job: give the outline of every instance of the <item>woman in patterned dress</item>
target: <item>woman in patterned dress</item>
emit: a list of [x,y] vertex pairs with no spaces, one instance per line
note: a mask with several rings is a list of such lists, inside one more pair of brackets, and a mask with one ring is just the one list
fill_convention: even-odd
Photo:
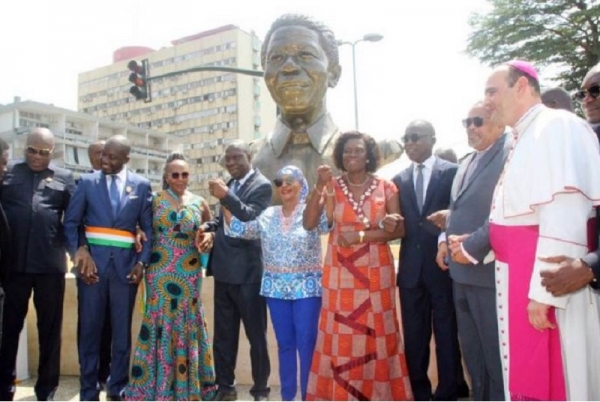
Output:
[[412,395],[403,349],[397,311],[394,260],[387,242],[403,236],[404,228],[400,223],[393,233],[382,230],[385,215],[401,214],[397,189],[392,182],[373,176],[379,164],[379,152],[376,142],[368,135],[356,132],[349,132],[341,135],[336,142],[333,154],[335,165],[343,174],[333,179],[330,166],[319,166],[317,183],[308,200],[304,216],[304,226],[308,229],[315,228],[322,208],[321,195],[327,185],[327,197],[335,201],[327,203],[327,215],[333,218],[333,228],[329,238],[323,273],[323,300],[316,346],[313,357],[307,395],[309,400],[410,400]]
[[268,207],[255,221],[241,222],[228,211],[224,210],[225,224],[225,232],[226,236],[250,239],[261,238],[264,267],[260,294],[266,298],[278,345],[279,368],[282,400],[295,400],[297,391],[297,380],[298,354],[300,359],[300,371],[301,397],[305,400],[308,377],[317,334],[318,321],[321,304],[321,291],[322,259],[320,234],[328,231],[328,221],[323,213],[315,230],[307,231],[303,228],[302,219],[308,188],[307,182],[301,170],[289,164],[277,172],[274,182],[283,205]]
[[147,292],[145,311],[134,355],[129,384],[123,393],[126,400],[211,400],[216,393],[215,378],[212,355],[200,295],[202,280],[200,258],[195,242],[197,230],[201,223],[210,219],[210,212],[204,199],[187,191],[189,175],[189,166],[182,154],[172,154],[165,165],[165,178],[168,188],[156,194],[153,200],[153,243],[151,263],[146,273],[145,284]]

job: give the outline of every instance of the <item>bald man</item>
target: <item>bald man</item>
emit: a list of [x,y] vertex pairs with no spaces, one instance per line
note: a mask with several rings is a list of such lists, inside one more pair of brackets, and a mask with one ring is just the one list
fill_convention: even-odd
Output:
[[0,400],[12,400],[14,395],[15,368],[20,333],[23,327],[32,290],[39,334],[39,358],[38,375],[35,391],[38,400],[51,400],[59,384],[61,335],[66,266],[65,250],[62,237],[63,229],[62,219],[76,185],[71,172],[53,165],[51,161],[55,145],[53,132],[44,128],[35,128],[27,136],[24,159],[10,164],[4,177],[0,199],[5,211],[8,223],[12,229],[11,248],[14,252],[8,266],[8,276],[4,284],[6,296],[3,326],[3,337],[0,349]]
[[554,88],[548,88],[542,91],[541,98],[543,104],[550,108],[557,109],[561,109],[566,110],[570,112],[574,112],[573,103],[570,95],[567,91],[559,87]]

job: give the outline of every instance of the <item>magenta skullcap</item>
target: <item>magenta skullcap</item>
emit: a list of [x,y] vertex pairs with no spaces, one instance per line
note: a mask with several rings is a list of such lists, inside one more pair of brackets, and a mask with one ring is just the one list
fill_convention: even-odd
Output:
[[526,61],[520,60],[512,60],[506,63],[506,64],[524,73],[535,80],[535,81],[539,81],[538,76],[537,70],[535,68],[532,64]]

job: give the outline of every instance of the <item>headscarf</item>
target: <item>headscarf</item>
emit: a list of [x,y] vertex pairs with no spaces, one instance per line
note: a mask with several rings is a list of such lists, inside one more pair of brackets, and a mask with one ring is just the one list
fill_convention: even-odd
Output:
[[276,174],[275,179],[283,179],[284,176],[291,176],[300,183],[301,187],[299,203],[305,203],[306,199],[308,195],[309,191],[308,183],[301,169],[293,165],[287,165],[280,169]]

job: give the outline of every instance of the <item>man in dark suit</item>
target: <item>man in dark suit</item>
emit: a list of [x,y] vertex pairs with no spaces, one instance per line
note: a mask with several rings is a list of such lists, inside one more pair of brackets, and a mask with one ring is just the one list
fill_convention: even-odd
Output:
[[[4,293],[2,286],[2,283],[7,273],[6,270],[6,263],[9,251],[10,251],[10,232],[6,216],[0,203],[0,345],[2,338],[2,319],[3,315]],[[0,138],[0,182],[1,184],[8,162],[8,155],[9,145],[5,140]]]
[[[251,346],[252,375],[254,384],[250,391],[255,400],[266,400],[269,394],[268,379],[270,372],[270,366],[266,336],[267,324],[266,301],[259,293],[263,269],[261,245],[260,240],[233,239],[225,236],[223,216],[220,212],[218,217],[202,226],[202,233],[199,242],[201,250],[205,251],[213,244],[207,270],[214,275],[214,337],[213,346],[215,362],[216,380],[219,387],[218,400],[237,400],[234,371],[236,364],[241,319]],[[271,184],[257,169],[253,169],[251,163],[251,154],[248,145],[242,142],[234,142],[227,147],[224,159],[226,167],[232,178],[226,185],[222,180],[210,180],[209,185],[210,194],[220,200],[221,208],[227,208],[235,217],[244,222],[254,220],[271,204],[272,191]]]
[[[548,257],[543,261],[559,264],[557,270],[542,272],[542,284],[555,296],[561,296],[571,293],[591,284],[595,288],[600,287],[600,248],[599,248],[580,259],[575,259],[564,256],[556,256]],[[600,140],[600,63],[588,71],[582,83],[581,89],[575,93],[574,97],[581,105],[587,120]],[[597,209],[596,225],[600,234],[600,214]],[[600,244],[599,238],[596,247]]]
[[[99,400],[98,377],[101,333],[106,311],[106,305],[110,304],[111,324],[113,331],[112,354],[109,380],[107,386],[107,400],[120,400],[120,395],[128,380],[131,345],[131,321],[137,288],[150,259],[152,239],[152,191],[148,180],[126,169],[125,165],[129,160],[130,144],[124,136],[116,135],[107,141],[102,152],[102,172],[82,175],[81,182],[77,187],[65,217],[65,236],[67,249],[73,258],[74,266],[79,267],[79,276],[77,280],[80,324],[79,356],[80,366],[80,400]],[[145,233],[147,241],[143,243],[141,252],[137,253],[134,247],[135,235],[137,226]],[[85,224],[85,238],[81,237],[80,227]]]
[[[444,272],[449,269],[454,285],[453,289],[459,336],[465,361],[471,378],[474,400],[504,400],[504,388],[498,334],[498,320],[496,312],[495,277],[493,256],[488,256],[491,250],[488,227],[489,214],[494,190],[512,143],[512,136],[504,132],[504,126],[490,120],[489,113],[481,102],[472,107],[463,123],[467,131],[469,145],[476,151],[462,161],[452,187],[450,211],[446,226],[446,233],[453,249],[452,260],[448,265],[446,259],[449,255],[446,239],[442,238],[438,246],[437,263]],[[458,242],[465,239],[461,246]],[[464,236],[473,233],[470,237]]]
[[50,163],[54,148],[54,135],[46,128],[35,128],[26,137],[25,160],[10,164],[4,177],[0,197],[9,225],[12,229],[11,242],[12,255],[8,271],[8,276],[4,284],[5,302],[2,345],[0,349],[0,400],[12,400],[14,392],[15,369],[19,338],[27,312],[29,300],[32,292],[38,323],[40,351],[38,374],[35,391],[38,400],[51,400],[59,384],[61,335],[66,266],[65,249],[63,243],[63,215],[69,204],[75,185],[72,173]]
[[397,282],[399,287],[406,357],[413,393],[416,400],[430,400],[432,396],[432,387],[427,374],[429,362],[432,325],[435,336],[439,383],[433,398],[437,400],[457,400],[460,357],[452,292],[452,282],[448,273],[440,270],[435,261],[440,229],[427,220],[428,214],[448,208],[452,183],[458,166],[433,156],[433,147],[435,143],[435,131],[430,122],[418,120],[408,124],[403,138],[407,155],[413,163],[393,179],[398,188],[404,219],[406,234],[402,241]]

